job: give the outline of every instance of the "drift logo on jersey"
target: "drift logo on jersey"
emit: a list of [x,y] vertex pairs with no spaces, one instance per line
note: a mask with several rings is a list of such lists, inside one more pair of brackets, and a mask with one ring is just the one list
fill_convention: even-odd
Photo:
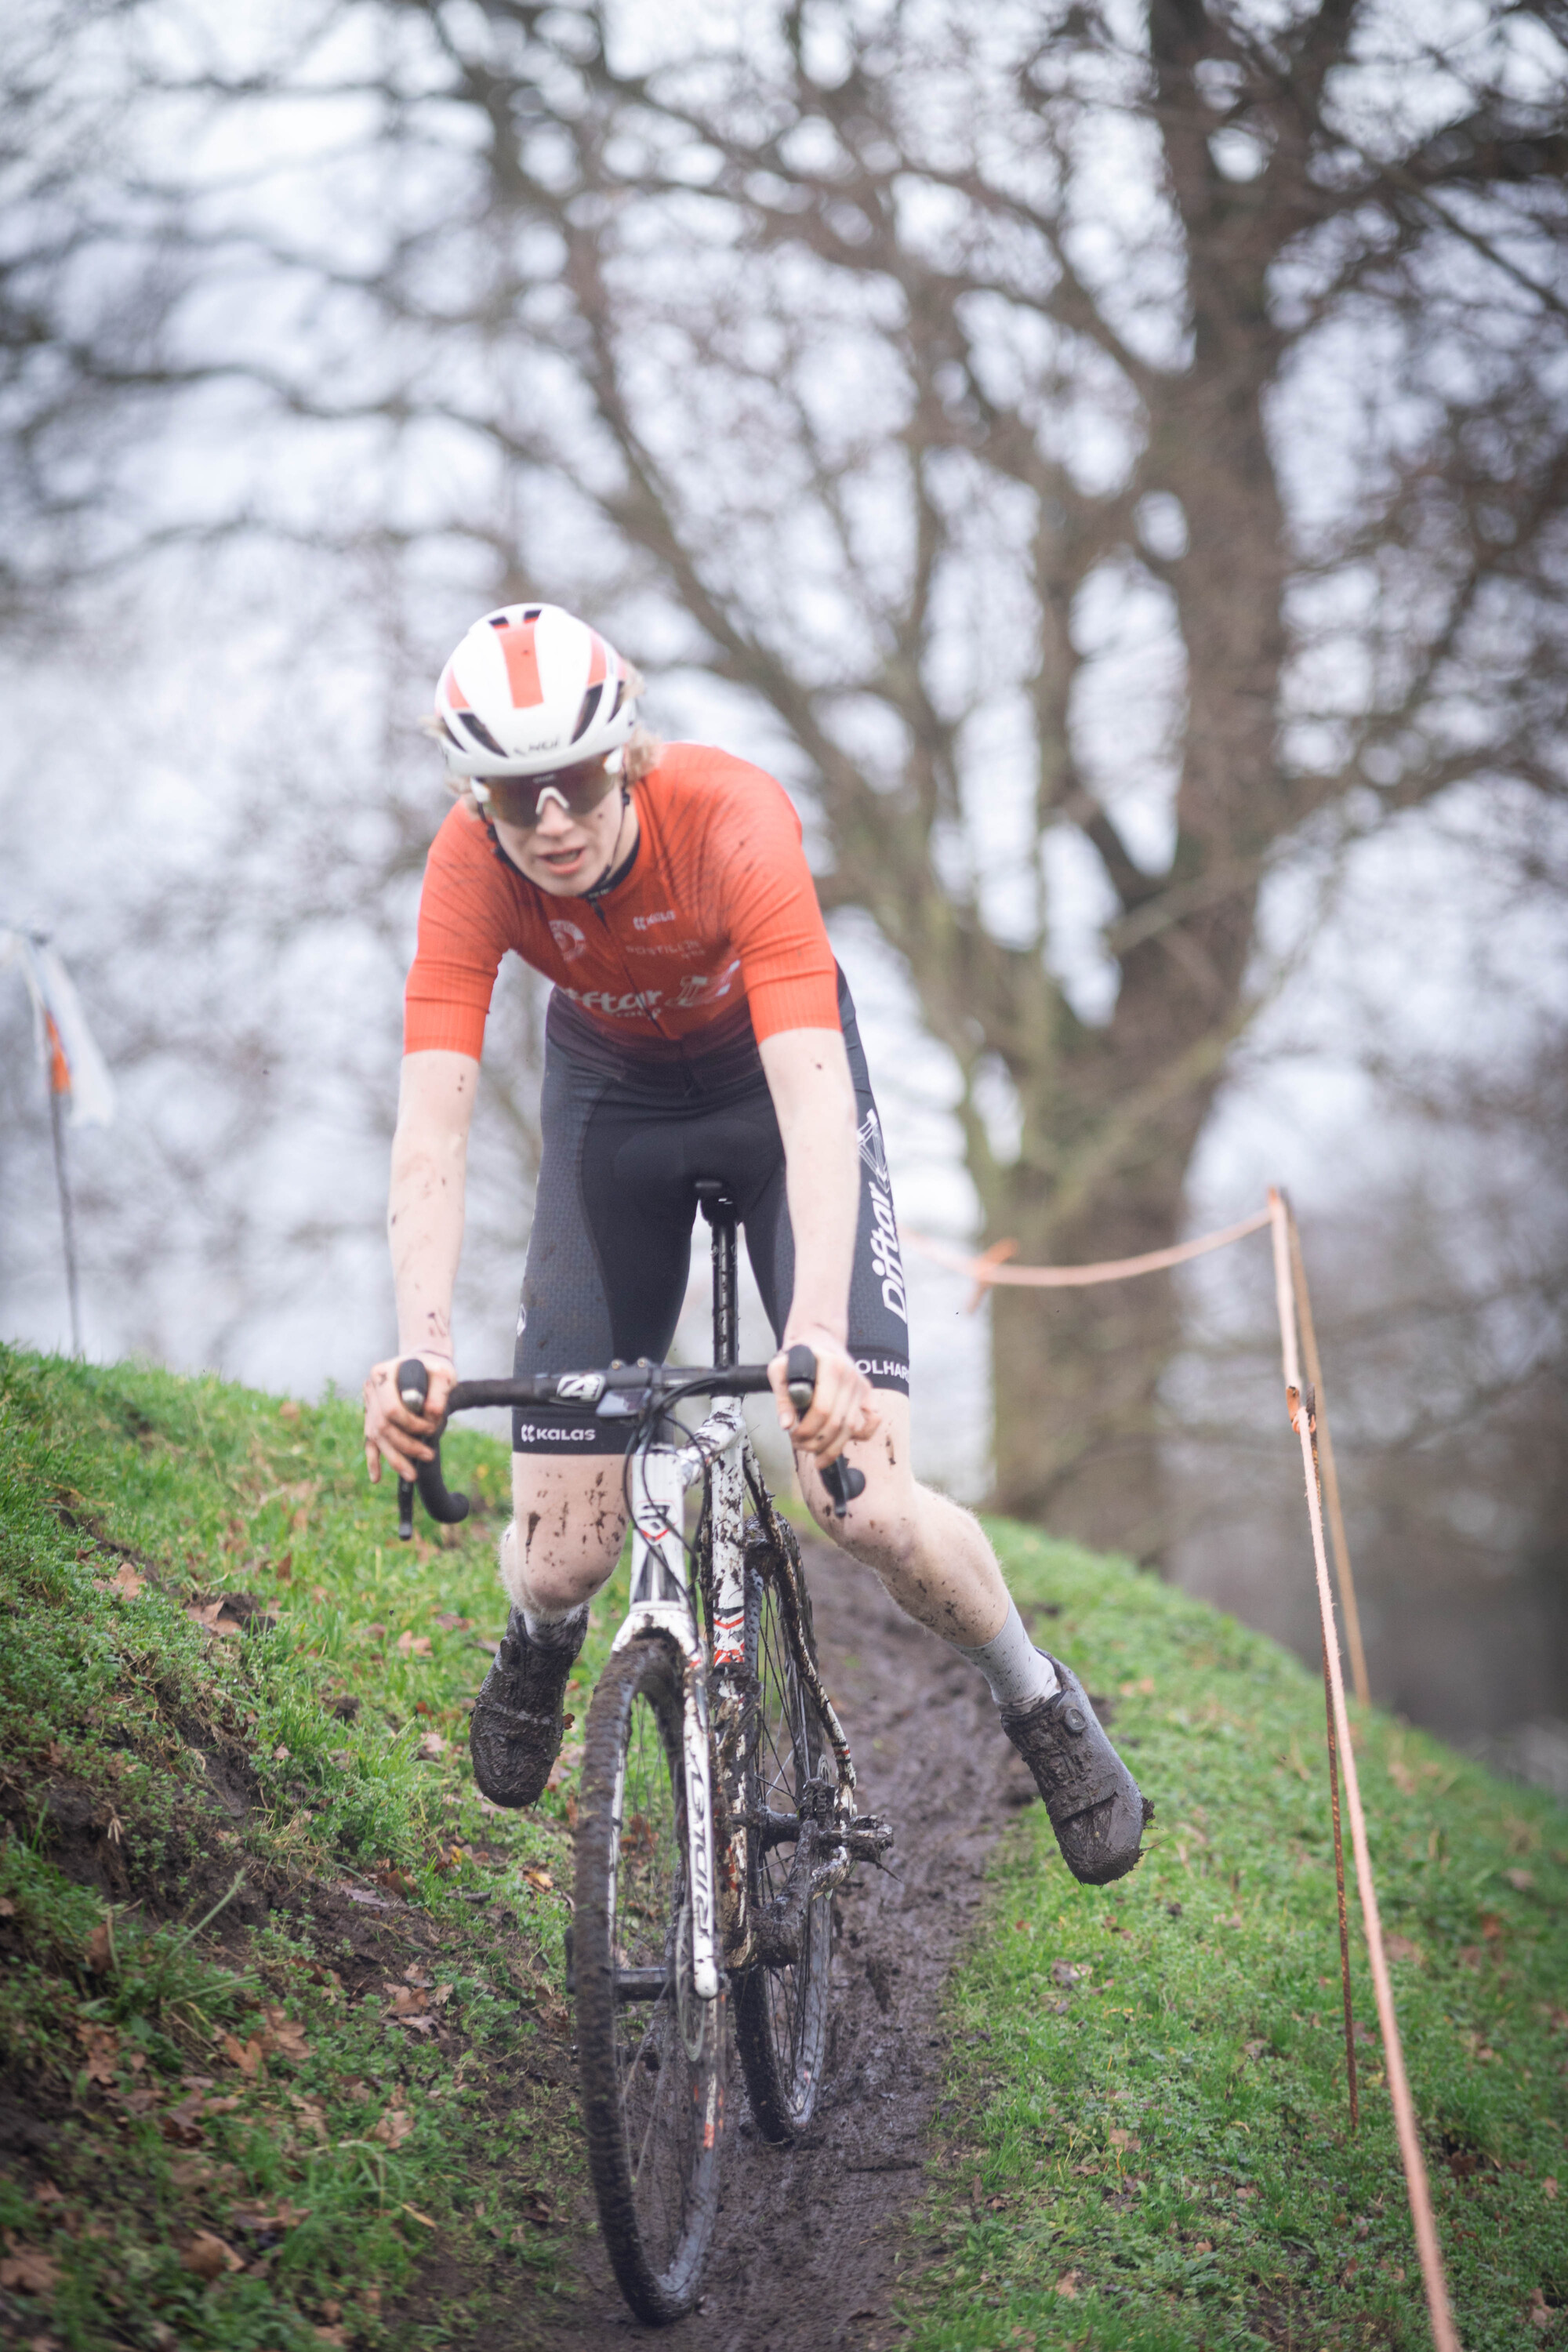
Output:
[[552,919],[549,924],[551,934],[557,947],[566,961],[571,961],[586,951],[587,941],[584,933],[575,924],[564,919]]
[[872,1213],[869,1250],[884,1305],[908,1326],[907,1293],[885,1150],[878,1115],[873,1108],[868,1112],[858,1131],[858,1150],[871,1178],[867,1187]]

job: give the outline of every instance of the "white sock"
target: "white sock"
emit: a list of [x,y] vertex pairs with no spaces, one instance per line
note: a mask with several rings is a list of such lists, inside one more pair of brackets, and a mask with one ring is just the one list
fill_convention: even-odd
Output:
[[524,1605],[521,1612],[530,1643],[545,1648],[575,1648],[581,1640],[587,1615],[587,1604],[584,1603],[565,1612],[552,1613],[541,1612]]
[[1053,1664],[1034,1646],[1015,1603],[1010,1602],[1007,1617],[998,1634],[986,1643],[973,1647],[953,1644],[960,1654],[982,1671],[999,1706],[1016,1708],[1053,1695],[1061,1686]]

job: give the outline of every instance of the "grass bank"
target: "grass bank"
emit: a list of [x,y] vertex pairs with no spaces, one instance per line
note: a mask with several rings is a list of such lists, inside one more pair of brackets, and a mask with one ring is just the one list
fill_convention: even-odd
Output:
[[573,1777],[522,1820],[485,1807],[467,1769],[465,1709],[505,1620],[492,1556],[507,1457],[481,1438],[454,1436],[448,1459],[479,1505],[468,1526],[408,1549],[395,1542],[391,1489],[365,1486],[351,1406],[305,1407],[214,1381],[0,1354],[0,2340],[89,2352],[124,2343],[163,2352],[317,2352],[325,2344],[463,2341],[486,2310],[562,2287],[563,2229],[583,2181],[560,1964]]
[[[391,1491],[366,1488],[351,1405],[309,1406],[133,1367],[90,1368],[0,1351],[0,2338],[47,2352],[267,2352],[471,2343],[503,2309],[517,2333],[570,2291],[585,2202],[560,1960],[574,1799],[573,1746],[555,1791],[522,1820],[484,1807],[467,1771],[465,1709],[504,1620],[491,1553],[508,1473],[501,1448],[459,1433],[449,1467],[479,1501],[474,1521],[406,1550],[395,1541]],[[1129,1882],[1097,1894],[1068,1880],[1037,1807],[1021,1816],[996,1864],[989,1923],[952,1991],[953,2058],[915,2245],[907,2326],[919,2352],[1079,2346],[1110,2352],[1423,2343],[1415,2272],[1374,2046],[1363,2045],[1363,2132],[1345,2133],[1320,1686],[1279,1651],[1149,1578],[1005,1526],[995,1530],[1038,1632],[1117,1702],[1117,1730],[1160,1808],[1148,1860]],[[1562,2204],[1568,1819],[1381,1720],[1364,1727],[1361,1759],[1416,2089],[1468,2352],[1554,2340],[1568,2290]],[[619,1613],[614,1592],[600,1604],[574,1697],[580,1709]]]
[[[955,2074],[937,2130],[936,2193],[921,2226],[928,2268],[909,2310],[918,2352],[1086,2347],[1096,2352],[1177,2352],[1179,2347],[1421,2346],[1429,2343],[1361,1937],[1353,1933],[1363,2126],[1348,2133],[1321,1683],[1273,1644],[1148,1576],[1015,1528],[992,1528],[1037,1637],[1115,1702],[1115,1735],[1158,1807],[1145,1861],[1127,1881],[1097,1892],[1069,1880],[1040,1808],[1025,1813],[996,1862],[991,1927],[954,1985]],[[1379,1716],[1357,1727],[1357,1755],[1410,2072],[1466,2352],[1568,2340],[1568,1815],[1538,1794],[1501,1783],[1435,1741]],[[1297,1574],[1310,1576],[1304,1516]]]

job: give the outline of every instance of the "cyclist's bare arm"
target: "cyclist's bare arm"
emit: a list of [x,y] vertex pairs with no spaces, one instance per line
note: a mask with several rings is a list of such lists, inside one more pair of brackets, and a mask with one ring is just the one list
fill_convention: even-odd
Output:
[[[859,1204],[856,1097],[842,1035],[838,1030],[802,1028],[776,1033],[761,1040],[759,1050],[778,1120],[785,1155],[787,1197],[795,1244],[795,1271],[794,1296],[780,1352],[769,1368],[782,1425],[798,1448],[820,1460],[835,1458],[850,1440],[869,1437],[879,1421],[868,1383],[846,1351],[847,1307]],[[786,1397],[784,1361],[789,1346],[806,1342],[817,1355],[818,1370],[814,1403],[799,1417]]]
[[[405,1056],[402,1066],[398,1117],[392,1154],[388,1224],[398,1316],[399,1354],[374,1366],[365,1384],[365,1451],[370,1477],[378,1480],[383,1457],[403,1476],[413,1475],[413,1457],[428,1458],[429,1447],[419,1440],[435,1430],[455,1375],[451,1332],[451,1305],[464,1229],[467,1147],[480,1067],[476,1059],[456,1051],[426,1050]],[[395,1392],[396,1362],[410,1355],[421,1357],[431,1374],[427,1403],[422,1415],[405,1407]]]

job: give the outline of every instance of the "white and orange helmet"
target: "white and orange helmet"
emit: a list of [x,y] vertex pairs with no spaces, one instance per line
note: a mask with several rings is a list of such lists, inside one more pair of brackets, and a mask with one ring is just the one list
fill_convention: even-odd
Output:
[[637,717],[628,666],[600,634],[561,607],[546,604],[512,604],[491,612],[472,625],[441,672],[436,697],[436,712],[449,774],[472,778],[535,776],[618,751],[630,737]]

